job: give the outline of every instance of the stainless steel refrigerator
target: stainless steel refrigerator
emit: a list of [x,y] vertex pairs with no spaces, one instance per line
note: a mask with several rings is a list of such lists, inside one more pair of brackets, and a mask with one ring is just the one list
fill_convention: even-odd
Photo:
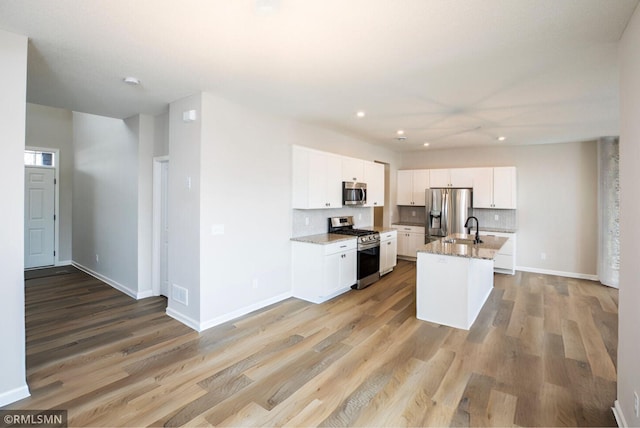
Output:
[[466,220],[472,213],[472,189],[468,188],[432,188],[426,189],[425,244],[453,233],[466,233],[464,226]]

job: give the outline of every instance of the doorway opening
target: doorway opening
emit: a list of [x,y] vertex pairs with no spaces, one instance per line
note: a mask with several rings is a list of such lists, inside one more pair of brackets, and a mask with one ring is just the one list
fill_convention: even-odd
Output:
[[58,237],[59,232],[57,215],[59,208],[59,193],[56,188],[59,181],[59,171],[57,167],[59,160],[59,151],[55,149],[27,147],[24,152],[25,177],[24,188],[25,193],[24,244],[24,269],[35,269],[58,265]]
[[153,295],[161,295],[167,297],[169,292],[168,281],[169,230],[168,213],[168,193],[169,159],[168,155],[160,157],[155,157],[153,163],[153,194],[152,257],[152,287]]

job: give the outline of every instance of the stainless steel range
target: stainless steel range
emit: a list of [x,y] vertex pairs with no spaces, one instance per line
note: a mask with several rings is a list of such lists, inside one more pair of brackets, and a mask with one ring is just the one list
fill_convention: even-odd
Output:
[[362,289],[377,281],[380,277],[379,273],[380,255],[380,235],[377,231],[362,229],[353,229],[353,216],[346,216],[342,217],[335,217],[329,218],[329,233],[333,233],[356,236],[358,241],[357,246],[357,284],[351,287],[354,289]]

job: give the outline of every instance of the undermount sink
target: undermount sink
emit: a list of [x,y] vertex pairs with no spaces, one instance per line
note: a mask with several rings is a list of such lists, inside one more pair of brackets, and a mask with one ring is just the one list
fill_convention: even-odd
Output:
[[473,239],[469,239],[449,238],[442,238],[441,242],[444,243],[453,244],[470,245],[474,245],[475,241]]

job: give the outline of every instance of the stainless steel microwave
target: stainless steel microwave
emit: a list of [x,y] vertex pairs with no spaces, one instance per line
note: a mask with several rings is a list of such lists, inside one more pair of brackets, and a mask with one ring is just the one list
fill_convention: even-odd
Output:
[[366,204],[367,184],[358,182],[343,182],[343,205],[362,205]]

